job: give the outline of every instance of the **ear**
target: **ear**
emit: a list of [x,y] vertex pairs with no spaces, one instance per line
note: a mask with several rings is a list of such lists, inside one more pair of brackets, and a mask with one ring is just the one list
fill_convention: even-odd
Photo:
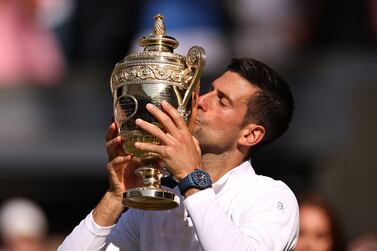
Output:
[[248,124],[241,130],[241,134],[238,143],[241,145],[243,145],[248,147],[253,146],[259,143],[263,138],[265,134],[265,129],[263,126],[255,124]]

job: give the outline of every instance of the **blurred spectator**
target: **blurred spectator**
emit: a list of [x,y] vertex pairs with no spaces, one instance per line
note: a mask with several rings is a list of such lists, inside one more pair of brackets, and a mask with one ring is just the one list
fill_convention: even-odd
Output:
[[37,17],[42,24],[49,29],[54,32],[57,39],[66,58],[72,57],[73,52],[73,35],[72,29],[70,26],[73,21],[73,16],[75,12],[76,8],[76,0],[39,0],[40,4],[38,10]]
[[2,240],[4,244],[2,251],[45,251],[47,247],[46,237],[48,224],[45,214],[38,205],[31,201],[23,198],[14,198],[5,202],[1,208],[0,213],[0,228]]
[[373,233],[367,233],[360,235],[357,239],[351,242],[349,246],[349,251],[377,251],[377,235]]
[[59,46],[53,33],[47,28],[43,26],[38,17],[38,13],[40,5],[40,0],[0,0],[0,56],[0,85],[10,85],[30,83],[34,83],[47,85],[56,83],[62,75],[64,67],[64,59]]
[[300,213],[300,233],[295,251],[345,251],[345,243],[342,230],[340,226],[333,208],[330,206],[329,202],[317,194],[306,194],[298,198]]
[[307,40],[309,30],[306,21],[304,1],[290,0],[238,0],[234,1],[229,1],[231,13],[234,24],[232,41],[235,57],[252,57],[274,65],[281,65],[291,61],[296,55],[297,51]]

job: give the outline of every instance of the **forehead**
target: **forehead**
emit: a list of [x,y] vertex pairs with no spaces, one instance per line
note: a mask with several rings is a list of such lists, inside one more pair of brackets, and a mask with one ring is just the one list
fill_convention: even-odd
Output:
[[233,100],[248,101],[251,96],[256,92],[260,90],[257,86],[254,85],[237,73],[228,71],[221,76],[215,80],[212,84],[213,89],[221,92],[225,94]]
[[300,209],[300,215],[302,223],[306,222],[310,224],[311,225],[320,225],[326,227],[330,225],[330,220],[329,216],[324,209],[318,206],[314,205],[302,205]]

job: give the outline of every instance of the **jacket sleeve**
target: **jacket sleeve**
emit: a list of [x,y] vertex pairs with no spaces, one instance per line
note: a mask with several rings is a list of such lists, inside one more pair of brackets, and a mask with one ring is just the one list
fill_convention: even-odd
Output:
[[95,223],[91,212],[65,239],[58,249],[58,251],[121,251],[133,251],[139,249],[138,238],[138,234],[139,224],[137,224],[136,215],[138,213],[133,210],[129,210],[125,213],[123,213],[121,217],[115,225],[107,227],[102,227]]
[[102,227],[96,224],[94,220],[91,212],[85,219],[81,221],[79,225],[75,227],[73,231],[68,235],[58,249],[58,251],[74,251],[105,250],[106,242],[107,237],[110,235],[112,229],[115,225],[108,227]]

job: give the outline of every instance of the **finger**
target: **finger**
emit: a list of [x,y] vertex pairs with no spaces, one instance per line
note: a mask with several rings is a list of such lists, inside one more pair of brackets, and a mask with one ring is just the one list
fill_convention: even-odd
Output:
[[120,136],[118,136],[107,142],[106,143],[106,147],[107,151],[115,151],[118,146],[122,143],[122,136],[118,135]]
[[107,142],[106,145],[107,152],[110,154],[111,153],[115,153],[113,154],[119,153],[120,148],[121,149],[122,138],[120,135],[116,137]]
[[178,132],[177,131],[177,127],[170,117],[164,112],[157,107],[152,104],[147,104],[146,108],[163,126],[166,130],[166,131],[170,133],[171,135],[176,136]]
[[118,156],[108,163],[108,165],[113,167],[117,165],[126,163],[130,161],[132,157],[133,156],[128,155],[126,156]]
[[106,141],[109,141],[116,137],[118,134],[117,126],[115,122],[112,122],[107,131],[106,136]]
[[150,134],[158,138],[165,144],[167,144],[169,141],[170,143],[170,137],[158,127],[152,124],[141,119],[136,119],[135,124]]
[[163,109],[173,121],[174,124],[180,129],[186,129],[187,127],[187,125],[180,113],[178,112],[176,108],[174,108],[171,104],[164,100],[161,102],[161,106]]
[[123,184],[124,180],[124,175],[127,164],[131,159],[131,156],[119,156],[107,164],[107,170],[108,170],[111,187],[116,190],[117,187],[122,186],[121,184]]
[[145,151],[153,152],[159,154],[163,157],[166,156],[165,151],[166,146],[152,144],[139,142],[136,142],[135,145],[136,148],[140,150]]
[[131,156],[119,156],[107,164],[107,169],[109,173],[112,177],[116,177],[119,179],[123,175],[127,162],[129,162],[131,158]]

